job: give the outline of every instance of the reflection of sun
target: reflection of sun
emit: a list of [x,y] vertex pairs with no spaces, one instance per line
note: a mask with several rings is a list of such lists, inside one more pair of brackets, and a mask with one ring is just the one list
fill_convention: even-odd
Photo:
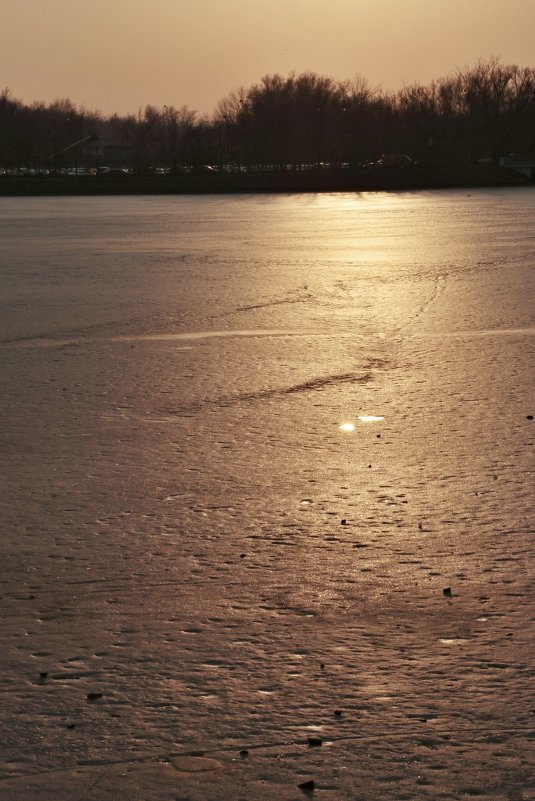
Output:
[[415,199],[390,192],[363,192],[359,194],[351,193],[342,193],[335,195],[328,195],[317,198],[316,205],[330,210],[334,208],[337,212],[352,211],[363,212],[361,211],[389,210],[407,206],[407,203]]
[[349,432],[354,431],[355,427],[354,424],[350,423],[344,423],[339,426],[339,430],[346,432]]
[[[359,422],[364,423],[382,421],[385,419],[383,416],[369,415],[359,415],[358,418]],[[338,427],[340,431],[347,432],[353,432],[355,429],[355,423],[347,422],[342,424]]]

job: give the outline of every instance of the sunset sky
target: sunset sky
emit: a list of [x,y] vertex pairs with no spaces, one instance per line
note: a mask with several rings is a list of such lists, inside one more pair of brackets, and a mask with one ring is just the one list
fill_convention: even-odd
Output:
[[107,113],[130,113],[147,104],[188,106],[204,114],[213,111],[218,101],[232,90],[255,83],[265,74],[312,71],[341,80],[363,75],[372,85],[394,90],[408,83],[426,83],[493,55],[521,66],[535,66],[535,0],[268,0],[89,0],[0,0],[0,88],[9,87],[15,96],[29,102],[69,96],[75,103]]

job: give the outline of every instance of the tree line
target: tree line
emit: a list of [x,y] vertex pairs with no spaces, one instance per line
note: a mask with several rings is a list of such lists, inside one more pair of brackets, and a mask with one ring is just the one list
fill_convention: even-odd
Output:
[[0,165],[5,168],[36,165],[53,169],[77,163],[95,167],[111,159],[142,172],[159,165],[180,171],[186,165],[219,165],[234,169],[271,169],[325,165],[354,167],[375,160],[383,153],[406,153],[421,164],[471,164],[483,159],[495,161],[506,153],[535,154],[535,68],[503,64],[495,57],[425,85],[413,84],[392,93],[370,85],[364,77],[341,82],[312,72],[267,75],[256,84],[233,91],[220,101],[212,115],[201,116],[187,106],[147,106],[136,114],[106,116],[75,105],[68,98],[48,103],[25,104],[6,89],[0,93]]

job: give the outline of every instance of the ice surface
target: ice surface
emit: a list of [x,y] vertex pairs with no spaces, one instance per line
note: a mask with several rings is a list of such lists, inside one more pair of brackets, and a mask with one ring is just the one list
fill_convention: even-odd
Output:
[[300,799],[304,782],[314,780],[314,798],[339,800],[534,799],[534,686],[533,499],[535,275],[532,226],[535,192],[531,190],[277,197],[0,199],[2,454],[0,799],[8,801],[115,800]]

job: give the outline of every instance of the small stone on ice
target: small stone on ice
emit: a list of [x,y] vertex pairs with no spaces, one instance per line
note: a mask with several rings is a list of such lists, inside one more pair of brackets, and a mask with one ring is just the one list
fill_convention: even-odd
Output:
[[334,716],[337,717],[341,717],[342,715],[342,711],[340,710],[335,710],[334,712]]
[[313,780],[309,780],[298,785],[299,789],[300,789],[305,792],[310,793],[308,792],[313,792],[315,788],[315,785]]
[[447,587],[443,589],[443,592],[444,596],[450,597],[452,596],[452,592],[451,587]]
[[347,521],[344,517],[341,521],[341,525],[347,525]]
[[530,414],[526,416],[528,420],[533,420],[534,418],[535,417],[531,414]]
[[249,751],[247,749],[243,749],[239,751],[241,758],[245,758],[249,755]]
[[102,693],[96,692],[90,692],[89,694],[88,692],[86,697],[88,702],[94,701],[99,699],[102,698]]
[[322,746],[322,739],[318,737],[308,737],[307,741],[309,746],[311,747],[315,747]]

